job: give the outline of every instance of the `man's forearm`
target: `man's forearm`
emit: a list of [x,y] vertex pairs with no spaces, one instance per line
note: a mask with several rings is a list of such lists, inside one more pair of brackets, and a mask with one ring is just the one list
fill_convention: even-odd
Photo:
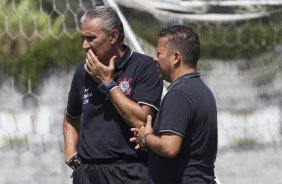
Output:
[[65,113],[63,128],[64,137],[65,153],[65,161],[69,160],[75,153],[76,155],[76,148],[78,137],[78,132],[79,130],[77,125],[76,122],[69,117]]
[[154,115],[154,110],[152,107],[146,106],[141,106],[137,103],[126,97],[123,93],[119,88],[114,88],[109,94],[109,98],[112,102],[122,118],[130,127],[140,127],[143,125],[145,125],[146,121],[148,115]]
[[178,153],[179,152],[182,140],[183,139],[179,136],[175,134],[169,134],[160,136],[156,136],[151,134],[147,136],[145,144],[147,148],[148,148],[152,151],[161,156],[169,158],[174,158]]

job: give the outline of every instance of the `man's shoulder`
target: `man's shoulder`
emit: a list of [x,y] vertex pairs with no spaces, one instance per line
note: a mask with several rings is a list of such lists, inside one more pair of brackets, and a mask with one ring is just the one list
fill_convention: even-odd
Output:
[[153,62],[153,58],[147,55],[141,53],[135,52],[132,53],[132,57],[131,59],[136,62],[141,63],[149,63]]
[[82,62],[78,63],[78,65],[76,67],[77,70],[81,70],[85,68],[84,67],[85,62]]
[[75,72],[85,72],[84,66],[84,62],[82,62],[78,64],[75,69]]

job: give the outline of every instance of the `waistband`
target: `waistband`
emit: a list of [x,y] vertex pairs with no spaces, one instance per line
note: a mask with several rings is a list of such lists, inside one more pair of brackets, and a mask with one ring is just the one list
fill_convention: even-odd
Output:
[[81,158],[81,163],[88,164],[100,165],[101,164],[108,164],[125,163],[142,163],[147,164],[148,162],[148,158],[119,158],[103,159],[94,159],[88,160],[90,159],[85,159]]

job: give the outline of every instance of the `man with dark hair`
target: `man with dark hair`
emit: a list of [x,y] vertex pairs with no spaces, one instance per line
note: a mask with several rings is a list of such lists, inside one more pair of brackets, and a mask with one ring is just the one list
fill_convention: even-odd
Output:
[[198,35],[190,27],[182,25],[178,25],[165,28],[160,31],[158,43],[156,60],[159,72],[159,76],[163,79],[171,83],[166,94],[163,99],[159,112],[154,123],[154,128],[152,129],[151,116],[148,116],[146,126],[131,129],[136,135],[129,140],[136,143],[136,149],[148,149],[150,153],[149,160],[149,175],[151,184],[215,184],[214,164],[217,152],[217,112],[216,103],[212,92],[203,82],[200,78],[200,74],[196,69],[198,60],[200,53],[200,44]]
[[124,44],[124,34],[123,25],[117,13],[114,8],[105,6],[89,10],[82,16],[80,33],[82,38],[82,46],[86,53],[86,57],[85,62],[80,64],[77,68],[73,77],[68,99],[64,122],[65,160],[68,165],[74,170],[73,175],[73,184],[146,184],[148,179],[147,164],[147,153],[134,149],[134,145],[130,144],[129,140],[132,134],[129,129],[133,127],[138,128],[146,124],[146,117],[149,115],[153,116],[158,111],[162,90],[162,81],[159,79],[156,65],[151,57],[147,56],[131,51],[129,47]]

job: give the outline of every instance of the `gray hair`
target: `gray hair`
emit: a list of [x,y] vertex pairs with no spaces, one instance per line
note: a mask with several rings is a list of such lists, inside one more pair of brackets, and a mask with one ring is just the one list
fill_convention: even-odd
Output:
[[95,19],[100,19],[102,22],[102,29],[108,34],[113,30],[115,29],[116,30],[120,33],[119,34],[117,41],[118,44],[122,44],[124,41],[124,36],[125,38],[123,24],[115,8],[110,6],[97,6],[93,9],[87,10],[83,15],[80,20],[81,24],[83,24],[87,21]]

